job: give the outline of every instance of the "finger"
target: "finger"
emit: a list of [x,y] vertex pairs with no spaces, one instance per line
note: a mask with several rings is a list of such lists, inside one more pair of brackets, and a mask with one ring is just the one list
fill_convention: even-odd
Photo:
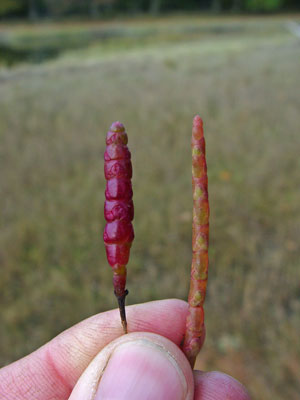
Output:
[[[105,346],[123,333],[118,310],[115,310],[99,314],[87,319],[67,330],[32,354],[0,370],[0,397],[9,400],[29,399],[44,400],[58,398],[62,400],[67,399],[80,375],[97,353]],[[179,345],[184,335],[187,306],[185,302],[173,299],[153,302],[127,307],[128,331],[144,331],[153,332],[164,336]]]
[[104,348],[93,360],[81,376],[68,400],[105,400],[114,399],[123,400],[127,399],[134,400],[192,400],[194,396],[194,389],[193,374],[188,361],[178,346],[164,337],[150,333],[141,332],[128,334],[117,339]]
[[245,387],[239,382],[230,376],[226,374],[219,372],[214,371],[212,372],[206,372],[194,371],[195,389],[195,393],[194,400],[251,400],[250,396]]

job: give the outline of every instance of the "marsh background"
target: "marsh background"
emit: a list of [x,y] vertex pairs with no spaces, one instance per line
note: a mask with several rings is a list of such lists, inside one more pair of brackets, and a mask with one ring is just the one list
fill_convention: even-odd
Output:
[[198,368],[220,370],[233,375],[247,386],[255,399],[273,400],[298,399],[300,388],[300,276],[299,261],[300,107],[300,14],[296,13],[297,1],[126,1],[1,1],[0,46],[0,264],[0,364],[4,365],[32,351],[64,329],[93,314],[116,306],[102,239],[104,190],[103,159],[106,132],[113,121],[121,120],[127,128],[134,170],[135,238],[128,268],[128,304],[170,297],[187,298],[191,257],[191,233],[192,211],[190,138],[192,117],[199,112],[205,122],[211,215],[210,269],[206,309],[207,340],[198,362]]

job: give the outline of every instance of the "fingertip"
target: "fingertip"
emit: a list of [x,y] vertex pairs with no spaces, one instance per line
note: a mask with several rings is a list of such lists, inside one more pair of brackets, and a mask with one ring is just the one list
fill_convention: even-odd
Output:
[[[1,369],[0,386],[0,393],[12,393],[11,382],[13,382],[15,391],[19,393],[29,393],[29,388],[34,386],[46,399],[48,395],[57,398],[66,398],[83,372],[99,351],[109,343],[123,334],[118,309],[110,311],[95,315],[79,323],[65,331],[33,353],[13,364]],[[182,340],[185,329],[185,322],[188,306],[185,301],[174,299],[169,299],[125,307],[126,308],[130,330],[138,332],[145,331],[156,333],[172,341],[180,352],[179,345]],[[192,370],[190,373],[193,379]]]
[[[119,310],[116,309],[95,315],[81,322],[59,335],[46,345],[46,348],[50,350],[57,369],[71,385],[75,384],[82,372],[99,351],[109,343],[115,339],[123,335],[122,326],[120,322]],[[128,327],[128,332],[141,332],[145,331],[155,333],[165,337],[179,346],[183,338],[185,327],[185,321],[188,308],[188,304],[182,300],[174,299],[165,299],[126,307]]]
[[224,373],[216,371],[208,372],[194,371],[195,389],[195,400],[239,400],[252,400],[246,388],[238,381],[232,377]]
[[101,399],[130,399],[134,400],[144,398],[150,400],[193,400],[194,389],[193,373],[185,356],[175,344],[162,336],[146,332],[135,332],[121,337],[112,342],[101,351],[89,365],[80,378],[69,399],[78,400],[83,398],[96,400]]
[[126,308],[129,332],[149,332],[156,333],[169,339],[178,345],[181,343],[185,330],[186,319],[188,308],[188,303],[182,300],[176,299],[167,299],[163,300],[159,300],[128,307]]

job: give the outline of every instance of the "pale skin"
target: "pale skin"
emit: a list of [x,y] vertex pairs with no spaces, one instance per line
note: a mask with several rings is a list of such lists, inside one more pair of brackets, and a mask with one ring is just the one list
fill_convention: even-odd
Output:
[[129,333],[124,336],[118,310],[113,310],[93,316],[68,329],[31,354],[5,367],[0,370],[0,400],[68,400],[129,399],[161,400],[176,399],[189,400],[251,400],[245,388],[236,380],[220,372],[208,372],[192,371],[189,363],[179,347],[184,334],[188,304],[180,300],[173,299],[153,302],[126,307]]

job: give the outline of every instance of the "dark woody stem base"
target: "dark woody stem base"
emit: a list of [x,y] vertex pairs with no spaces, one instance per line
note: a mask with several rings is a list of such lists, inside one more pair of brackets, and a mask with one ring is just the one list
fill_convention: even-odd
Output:
[[124,333],[126,334],[128,333],[127,328],[127,324],[125,306],[125,299],[128,293],[128,289],[127,291],[126,289],[123,295],[118,295],[115,290],[114,293],[117,299],[119,307],[120,315]]

